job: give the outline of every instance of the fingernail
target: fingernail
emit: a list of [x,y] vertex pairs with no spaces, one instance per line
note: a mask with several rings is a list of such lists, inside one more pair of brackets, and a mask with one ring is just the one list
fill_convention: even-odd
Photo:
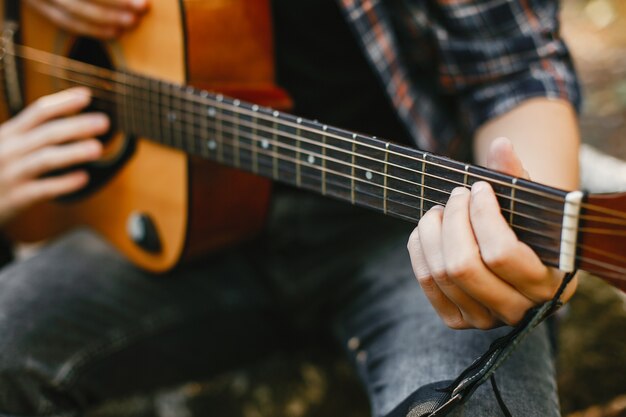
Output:
[[441,205],[436,205],[434,206],[430,209],[427,211],[440,211],[444,210],[444,207]]
[[482,181],[481,181],[473,184],[472,187],[471,192],[472,190],[472,194],[477,194],[481,192],[486,190],[488,188],[488,184],[486,182]]
[[457,187],[453,189],[450,195],[453,196],[455,196],[465,194],[468,192],[464,187]]

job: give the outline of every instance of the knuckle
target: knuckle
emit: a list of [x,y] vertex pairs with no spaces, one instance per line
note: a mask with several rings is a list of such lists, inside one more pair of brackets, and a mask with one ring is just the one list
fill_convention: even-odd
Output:
[[465,258],[450,261],[447,266],[447,273],[452,279],[465,281],[474,277],[478,273],[480,266],[481,262],[479,258],[471,257],[465,257]]
[[426,276],[422,277],[418,277],[417,279],[420,286],[425,293],[433,293],[437,291],[438,287],[435,281],[432,276]]
[[451,279],[447,273],[446,269],[443,267],[436,267],[431,270],[431,274],[438,286],[454,286],[455,284]]
[[445,315],[441,316],[442,319],[445,325],[451,329],[456,330],[460,330],[469,328],[468,324],[466,323],[460,313],[455,315]]
[[498,269],[506,266],[511,263],[515,254],[515,246],[511,244],[505,244],[500,244],[496,246],[483,251],[482,256],[484,262],[489,268],[494,269]]
[[517,310],[519,309],[512,310],[506,309],[499,314],[499,315],[504,323],[509,326],[513,326],[517,325],[521,321],[525,314],[525,310]]
[[496,319],[490,316],[483,316],[485,317],[481,317],[473,319],[471,324],[474,327],[481,330],[487,330],[492,329],[496,327],[500,324]]

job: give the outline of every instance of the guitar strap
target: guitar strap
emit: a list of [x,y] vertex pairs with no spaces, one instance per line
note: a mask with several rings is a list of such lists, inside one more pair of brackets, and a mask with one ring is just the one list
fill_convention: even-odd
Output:
[[576,271],[566,274],[556,294],[551,300],[533,308],[527,311],[522,321],[507,334],[493,341],[489,348],[468,367],[453,381],[448,380],[432,383],[421,388],[392,411],[385,417],[442,417],[448,415],[460,405],[469,399],[476,389],[485,382],[490,379],[497,400],[505,416],[512,416],[501,397],[494,376],[495,372],[510,356],[519,345],[533,329],[562,306],[561,295],[575,275]]

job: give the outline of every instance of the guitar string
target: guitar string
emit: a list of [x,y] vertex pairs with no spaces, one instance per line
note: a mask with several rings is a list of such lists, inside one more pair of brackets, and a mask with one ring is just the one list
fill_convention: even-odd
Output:
[[[234,124],[237,124],[248,127],[252,130],[262,130],[268,133],[277,133],[277,136],[284,137],[289,137],[301,142],[307,142],[319,147],[321,142],[284,133],[278,130],[268,129],[262,125],[253,125],[246,123],[241,119],[234,122],[232,118],[224,117],[222,121],[232,121],[234,130],[240,128]],[[379,172],[375,170],[365,168],[357,165],[353,165],[356,169],[368,170],[379,175],[388,177],[396,180],[406,182],[421,187],[421,184],[408,180]],[[514,200],[514,201],[540,209],[561,215],[563,212],[553,209],[547,208],[538,204],[523,200]],[[583,215],[579,216],[584,219],[589,219],[607,223],[620,224],[620,221],[616,219],[608,219],[595,216]],[[443,178],[426,172],[424,175],[464,187],[469,185],[446,178]],[[513,213],[529,219],[533,219],[546,224],[557,225],[557,223],[544,220],[539,218],[535,218],[520,212],[513,212]],[[595,233],[614,234],[621,234],[612,230],[604,230],[596,228],[589,228],[584,230]],[[294,149],[297,152],[304,152],[308,154],[316,154],[318,158],[324,159],[323,154],[318,154],[310,150]],[[509,196],[495,192],[501,199],[512,200]],[[366,156],[361,157],[383,164],[385,162]],[[345,149],[333,147],[328,147],[340,152],[349,153]],[[390,166],[404,169],[406,168],[395,164],[389,163]],[[181,129],[174,129],[182,133],[187,133],[185,128]],[[202,146],[197,144],[197,137],[193,137],[195,143],[199,149]],[[295,149],[287,145],[282,146],[279,142],[279,147]],[[192,130],[197,130],[198,125],[193,125]],[[333,161],[350,165],[350,164],[343,161]],[[435,188],[424,185],[424,187],[436,190]],[[227,133],[231,133],[228,129],[222,129]],[[185,140],[185,143],[189,144],[189,140]],[[269,138],[260,137],[264,140]],[[76,82],[75,80],[67,80],[69,81]],[[230,145],[235,147],[238,145]]]
[[[576,259],[601,266],[606,269],[613,269],[613,272],[618,273],[626,273],[626,269],[623,269],[614,265],[595,260],[587,257],[582,257],[578,255]],[[411,221],[415,221],[416,220],[408,216],[402,215],[398,213],[392,213],[395,215]],[[522,227],[518,227],[519,229],[523,229],[527,231],[532,232],[541,236],[545,236],[538,232]],[[610,279],[626,279],[626,278],[613,277]],[[394,203],[406,205],[401,202],[393,201]],[[577,244],[577,247],[583,247],[584,245]],[[412,196],[415,198],[421,198],[418,196]],[[379,209],[380,208],[373,206],[370,207]],[[554,252],[557,252],[553,249],[548,249]],[[357,178],[357,180],[362,181],[362,180]],[[360,194],[364,194],[363,193],[359,191]],[[436,202],[436,203],[443,204],[443,203]],[[613,256],[619,256],[618,254]],[[542,248],[545,250],[547,248]],[[338,175],[341,173],[337,173]],[[532,244],[529,246],[533,246]],[[348,189],[347,187],[344,188]]]
[[[494,180],[493,178],[488,178],[460,170],[456,170],[460,173],[466,174],[473,177],[478,178],[485,179],[493,183],[498,182],[507,187],[511,187],[511,185],[498,180]],[[605,208],[584,203],[581,205],[593,211],[605,212],[607,210]],[[528,192],[532,194],[537,194],[544,195],[549,198],[556,198],[550,195],[545,195],[545,193],[538,193],[534,190],[530,189],[525,189],[518,186],[517,188]],[[402,154],[396,154],[404,158],[412,159],[417,162],[434,163],[431,161],[425,161],[421,159],[417,158],[413,158],[409,156]],[[617,217],[626,216],[626,214],[618,211],[614,211],[610,210],[611,212],[610,214]],[[258,113],[252,113],[255,117],[260,118],[264,114],[256,112]],[[96,68],[103,71],[108,71],[98,67],[94,67],[88,64],[84,64],[85,66]],[[179,87],[172,85],[172,90],[176,91]],[[340,137],[336,137],[341,140],[348,141],[348,139]],[[450,170],[454,170],[454,168],[443,166],[446,169]],[[234,109],[230,109],[231,112],[237,113],[238,111]],[[357,143],[361,146],[368,146],[368,144]],[[381,149],[376,147],[371,146],[378,151],[381,151]],[[71,62],[75,62],[62,57],[60,58]],[[332,134],[326,133],[325,136],[333,136]],[[51,66],[55,66],[50,64],[46,62],[42,62]],[[184,99],[182,96],[177,99],[182,100]],[[316,131],[313,133],[319,134],[323,134]],[[23,57],[26,59],[32,59],[29,57]],[[120,81],[113,80],[112,81],[118,83]],[[74,70],[70,66],[70,70]],[[419,172],[418,170],[413,172]],[[442,180],[446,180],[444,177]],[[56,67],[61,67],[57,65]]]
[[[574,258],[578,261],[586,262],[600,266],[613,272],[626,275],[626,269],[613,264],[595,260],[591,258],[580,255],[577,253]],[[579,249],[589,249],[606,257],[624,262],[626,259],[618,254],[607,253],[606,251],[595,250],[578,242],[575,246]],[[524,243],[536,250],[538,249],[556,254],[560,253],[560,249],[550,248],[543,245],[533,242]],[[542,232],[521,226],[513,225],[512,227],[521,231],[525,231],[546,239],[555,239],[542,233]],[[397,212],[389,212],[390,214],[407,221],[414,223],[417,219],[408,215],[401,214]],[[334,195],[334,197],[340,197],[345,199],[345,195],[350,193],[352,189],[345,184],[333,183],[334,186],[344,189],[346,194],[340,196]],[[418,208],[404,202],[396,200],[389,200],[392,203],[419,211]],[[263,160],[257,162],[271,172],[274,165]],[[367,203],[361,200],[358,204],[378,210],[383,210],[378,206]],[[354,191],[358,194],[376,198],[379,196],[357,189]],[[346,177],[351,177],[347,174],[326,170],[334,175]],[[297,171],[281,168],[281,171],[286,171],[295,176]],[[278,155],[274,152],[264,152],[265,155],[273,157]],[[436,204],[445,204],[436,200],[425,199],[429,202]],[[234,158],[234,152],[227,148],[226,150],[230,157]],[[319,178],[307,175],[305,172],[300,174],[316,180]],[[626,277],[610,277],[614,279],[626,280]],[[303,187],[317,191],[319,187]],[[244,154],[244,159],[251,160]],[[252,149],[245,145],[246,149]],[[362,181],[357,178],[356,180]]]
[[[608,230],[604,230],[597,228],[580,228],[580,231],[586,231],[590,233],[595,233],[609,235],[624,235],[620,231]],[[511,212],[514,214],[524,217],[532,219],[532,217],[526,215],[518,212]],[[545,221],[542,219],[536,219],[539,221],[548,224],[555,225],[557,224],[553,222]],[[403,181],[405,180],[395,177],[393,178]],[[455,183],[463,186],[467,186],[457,182]],[[507,196],[499,195],[503,198],[508,198]],[[386,174],[377,173],[380,175],[384,175]],[[412,184],[418,185],[416,182]],[[427,188],[433,188],[431,187],[427,186]],[[504,209],[506,211],[512,211]]]
[[[250,131],[251,135],[242,130],[230,129],[225,125],[220,132],[220,134],[231,134],[231,138],[237,133],[240,138],[245,138],[257,142],[266,142],[273,145],[276,148],[286,149],[294,152],[312,156],[326,162],[331,162],[348,167],[375,174],[381,177],[396,180],[427,189],[449,195],[449,191],[426,185],[422,185],[418,183],[388,174],[369,168],[365,168],[358,165],[317,153],[311,150],[300,148],[276,141],[268,137],[257,135]],[[169,130],[175,130],[180,133],[191,134],[192,137],[194,152],[199,152],[204,156],[210,157],[212,152],[205,151],[207,145],[201,145],[198,140],[205,141],[209,139],[200,137],[196,133],[197,130],[194,125],[193,132],[186,132],[186,129],[169,126]],[[561,229],[563,228],[562,223],[559,223],[532,216],[521,212],[507,209],[503,206],[501,210],[511,214]],[[388,187],[385,189],[419,199],[417,195]],[[240,147],[242,144],[232,145],[236,141],[232,138],[231,143],[224,143],[222,140],[222,146],[225,145],[235,148]],[[214,134],[218,132],[213,126],[205,126],[206,130]],[[465,184],[451,180],[446,181],[467,188],[468,184]],[[508,196],[496,192],[495,195],[503,199],[510,200]],[[277,136],[281,136],[279,131],[273,130],[263,130],[268,133],[278,133]],[[543,207],[529,202],[527,204],[535,207],[539,209],[544,209]],[[565,228],[572,230],[580,230],[582,229],[569,226]],[[313,141],[307,141],[317,147],[319,142]],[[303,164],[302,160],[294,160],[294,163]],[[261,130],[248,125],[253,130]],[[562,214],[554,209],[552,212]],[[345,151],[340,148],[335,148],[339,151]],[[235,165],[235,158],[233,158],[233,164]],[[283,158],[278,158],[278,160],[286,160]],[[307,142],[303,137],[302,142]],[[614,231],[608,230],[609,234]],[[203,149],[201,151],[194,148]],[[186,140],[187,144],[191,141]],[[377,185],[382,188],[383,186]]]
[[[342,172],[334,171],[324,167],[326,173],[351,179],[381,188],[381,184],[371,183],[360,178],[351,176]],[[515,229],[528,232],[547,239],[555,239],[555,237],[544,234],[540,231],[515,224],[510,226]],[[409,197],[435,204],[436,205],[445,205],[445,202],[414,195],[408,195]],[[409,208],[419,213],[419,207],[404,202],[399,200],[389,199],[390,202]],[[599,252],[608,257],[626,262],[626,258],[618,254]],[[275,158],[282,158],[275,151],[267,152],[260,150],[260,154]],[[333,186],[340,187],[347,191],[346,194],[350,194],[351,188],[344,184],[330,182]],[[244,157],[248,161],[252,160],[254,147],[252,148],[246,144],[243,144],[243,148],[250,151],[250,157]],[[279,168],[279,169],[295,176],[297,172],[286,165],[285,168]],[[305,164],[307,168],[319,169],[319,165]],[[584,249],[590,249],[587,245],[578,243],[576,247]],[[415,217],[403,216],[404,218],[414,222],[419,219]],[[558,235],[558,242],[563,242],[572,244],[573,242],[567,239],[561,240]],[[265,164],[266,168],[271,171],[273,168],[272,162]],[[307,175],[305,171],[304,175],[319,182],[319,177]],[[380,200],[380,196],[375,194],[365,193],[369,196]],[[368,206],[382,211],[381,207],[370,204]],[[234,151],[226,147],[227,151],[231,150],[230,154],[233,159],[235,158]],[[283,157],[291,162],[295,161],[295,158]],[[261,160],[256,163],[264,163],[268,161]],[[502,211],[511,212],[509,210],[500,208]],[[313,189],[321,188],[321,184]],[[356,189],[356,193],[363,191]],[[396,190],[390,189],[392,192]],[[445,195],[449,194],[441,192]]]
[[[128,86],[128,90],[135,89],[147,91],[148,96],[153,90],[147,88],[142,84],[136,82],[132,79],[144,80],[145,83],[155,82],[170,89],[172,93],[179,93],[175,100],[193,101],[200,104],[223,109],[238,114],[243,114],[266,120],[281,126],[287,126],[308,130],[313,133],[328,136],[352,144],[368,147],[380,152],[384,149],[366,143],[356,142],[354,140],[336,135],[331,132],[324,132],[317,128],[312,128],[276,118],[271,113],[276,111],[266,107],[259,106],[259,110],[266,110],[269,114],[258,112],[243,107],[243,102],[239,100],[233,100],[240,102],[242,106],[229,105],[221,94],[207,93],[206,97],[199,94],[193,95],[192,92],[201,93],[197,89],[176,84],[149,78],[126,72],[117,72],[60,56],[55,55],[24,46],[19,47],[32,54],[53,57],[47,60],[43,58],[35,58],[25,55],[16,54],[23,58],[42,63],[54,68],[73,71],[85,76],[85,72],[90,72],[94,76],[119,85]],[[497,179],[485,177],[478,174],[467,173],[469,175],[499,183],[504,186],[511,187],[534,194],[542,195],[560,202],[564,202],[562,198],[533,189],[511,184]],[[433,161],[427,161],[408,155],[396,153],[390,150],[389,152],[401,157],[455,171],[455,168],[444,166]],[[380,141],[380,139],[359,135],[364,138]],[[320,125],[319,123],[303,119],[303,121]],[[116,75],[124,76],[124,80],[117,79]],[[464,170],[457,169],[459,173],[466,174]],[[64,66],[58,61],[67,62]],[[204,116],[205,112],[195,113]],[[284,116],[288,113],[277,112]],[[127,78],[131,78],[131,82],[126,82]],[[170,98],[174,98],[174,94],[169,94]],[[102,89],[111,91],[109,87]],[[118,90],[114,90],[117,94],[121,94]],[[430,156],[437,156],[432,154],[426,153]],[[181,94],[190,94],[185,97]],[[211,103],[207,100],[216,100]],[[164,94],[160,90],[158,94]],[[179,108],[178,110],[187,111]],[[381,145],[385,143],[381,141]]]
[[[108,75],[98,75],[101,77],[119,84],[120,81],[112,79],[109,74],[116,75],[113,71],[69,59],[64,57],[51,54],[28,47],[17,45],[23,49],[27,49],[34,53],[38,53],[47,56],[52,56],[56,61],[61,60],[68,62],[67,66],[72,70],[72,63],[74,66],[81,65],[96,73],[102,72]],[[614,210],[588,203],[583,202],[582,207],[599,212],[613,215],[619,218],[626,218],[626,214],[620,211]],[[156,80],[152,80],[163,85],[168,85],[175,92],[179,93],[178,100],[185,100],[189,101],[190,97],[185,97],[179,94],[185,93],[184,87],[171,83],[167,83]],[[139,75],[117,72],[120,74],[124,74],[124,78],[130,77],[150,82],[150,79]],[[545,195],[545,197],[561,201],[558,197],[530,189],[530,193]],[[493,182],[498,182],[507,187],[511,187],[510,184],[491,178],[479,177],[483,179],[487,179]],[[416,160],[417,161],[422,161],[421,159],[402,154],[396,154],[399,156]],[[200,92],[192,87],[187,87],[186,93]],[[197,102],[203,98],[205,99],[209,98],[208,94],[206,97],[196,96],[191,97]],[[361,146],[369,146],[379,151],[382,149],[367,144],[357,143]],[[144,86],[138,83],[134,83],[137,88],[146,90]],[[338,136],[335,136],[338,140],[350,141],[349,139]],[[321,134],[318,129],[313,129],[314,133]],[[240,109],[236,110],[231,109],[231,111],[242,113]],[[521,186],[512,186],[516,188],[524,189]],[[214,102],[214,105],[219,107],[220,104]],[[444,166],[447,169],[453,170],[453,168]],[[469,173],[468,175],[476,176],[478,175]],[[427,163],[434,163],[429,161],[423,161]],[[327,133],[326,136],[334,136]],[[459,173],[464,171],[457,170]],[[55,65],[60,68],[62,66]],[[294,126],[292,123],[288,125]],[[217,97],[221,96],[218,93]],[[28,57],[23,58],[32,59]],[[258,115],[260,113],[253,113]]]
[[[284,133],[278,130],[268,129],[261,125],[255,125],[241,122],[245,121],[241,119],[233,121],[232,118],[224,117],[222,121],[228,121],[232,122],[234,130],[238,130],[241,126],[246,126],[253,130],[257,131],[262,130],[268,133],[273,133],[281,137],[289,137],[302,142],[307,142],[319,147],[321,142],[306,138]],[[375,170],[362,167],[332,158],[326,157],[321,154],[317,154],[317,158],[329,160],[338,163],[351,166],[358,169],[382,176],[409,183],[416,186],[421,187],[421,184],[408,180],[379,172]],[[561,227],[560,223],[552,222],[539,218],[535,218],[520,212],[503,209],[506,211],[532,220],[558,227]],[[579,231],[586,231],[594,233],[620,235],[623,233],[609,229],[605,230],[597,228],[580,228]],[[535,207],[544,210],[548,210],[561,216],[562,212],[544,207],[524,200],[514,200],[514,201]],[[313,151],[294,147],[278,142],[279,147],[289,149],[295,152],[303,152],[307,154],[316,154]],[[454,184],[464,187],[469,185],[452,180],[427,173],[422,174]],[[193,123],[192,140],[197,147],[201,148],[195,135],[198,125]],[[262,141],[270,139],[255,135],[254,138],[247,136],[248,139],[255,140],[260,137]],[[509,196],[497,193],[497,196],[507,200],[512,200]],[[342,148],[330,147],[340,152],[348,153],[348,151]],[[115,102],[115,99],[104,98],[104,96],[100,96],[103,101]],[[428,186],[424,184],[423,186],[430,189],[441,192],[445,191]],[[367,158],[379,163],[384,163],[365,155],[360,158]],[[393,164],[387,164],[403,169],[406,167]],[[224,133],[233,133],[233,131],[224,128]],[[182,129],[175,129],[182,133],[189,133]],[[64,79],[69,82],[77,82],[76,80],[68,79]],[[111,94],[111,92],[106,90],[101,91]],[[212,128],[212,126],[202,126],[206,128]],[[183,141],[189,145],[189,140]],[[242,134],[238,136],[247,137]],[[569,229],[576,229],[570,226]],[[614,219],[612,223],[617,222]],[[171,125],[168,129],[172,129]]]
[[[374,175],[379,176],[383,179],[396,180],[450,196],[451,192],[446,190],[415,182],[351,163],[309,150],[290,145],[279,141],[274,140],[270,137],[260,136],[252,132],[248,134],[224,126],[220,131],[222,135],[226,134],[230,135],[230,143],[222,142],[222,146],[227,145],[234,149],[246,145],[234,138],[234,134],[255,143],[252,148],[248,147],[246,149],[253,153],[258,151],[257,143],[265,142],[275,148],[291,151],[295,154],[303,154],[325,162],[329,162],[362,171],[366,174],[371,173],[372,179],[365,180],[361,179],[363,182],[394,192],[418,199],[422,197],[412,193],[396,189],[373,182]],[[563,230],[572,230],[611,235],[626,236],[626,232],[612,229],[606,229],[583,227],[563,226],[562,222],[555,222],[507,208],[502,206],[501,211]],[[277,152],[276,160],[289,162],[317,169],[319,165],[305,163],[303,160],[290,158]],[[469,185],[452,180],[446,181],[467,189]],[[211,126],[207,126],[208,133],[216,135],[218,130]],[[500,194],[494,191],[496,196],[506,200],[511,200],[507,195]],[[540,206],[530,203],[526,204],[539,209],[545,209]],[[195,133],[191,133],[194,140],[198,138]],[[212,154],[200,152],[209,158]],[[356,176],[347,176],[351,179],[361,178]],[[234,165],[236,157],[234,155],[232,161]],[[199,138],[204,142],[210,139]],[[206,146],[198,145],[198,147],[206,148]],[[385,197],[377,196],[381,200]],[[445,205],[445,201],[438,204]],[[236,146],[231,143],[238,142]],[[222,137],[228,139],[228,135]],[[561,214],[553,210],[553,213]]]
[[[325,153],[321,153],[282,142],[271,139],[273,138],[254,134],[260,130],[283,138],[287,137],[297,141],[308,143],[319,148],[319,142],[294,135],[286,134],[274,129],[260,129],[254,125],[230,118],[224,117],[221,121],[228,121],[233,124],[232,129],[224,125],[220,130],[207,124],[205,132],[215,135],[229,134],[231,138],[230,146],[236,148],[242,143],[236,137],[258,142],[266,141],[276,147],[293,152],[312,156],[317,159],[341,165],[385,178],[402,182],[415,186],[450,195],[449,191],[416,182],[380,171],[329,156]],[[563,227],[562,222],[555,222],[503,207],[503,211],[545,224],[563,229],[595,232],[605,234],[626,235],[626,231],[617,231],[613,229],[607,229],[567,226]],[[563,212],[528,201],[513,199],[508,195],[499,193],[494,190],[496,196],[509,202],[520,203],[531,207],[563,216]],[[470,187],[472,185],[446,178],[444,181],[441,177],[422,171],[420,174],[464,188]],[[191,132],[192,138],[198,148],[206,148],[197,141],[211,142],[212,139],[202,137],[204,133],[196,134],[196,124]],[[391,167],[404,169],[403,167],[395,164],[387,163],[364,156],[358,158],[366,158]],[[626,226],[626,222],[620,222],[617,218],[608,223]],[[344,153],[349,152],[343,148],[327,147],[323,149],[332,149]],[[250,128],[250,133],[240,130],[241,125]],[[184,129],[178,129],[182,133],[188,133]],[[582,215],[579,218],[588,219],[588,216]],[[293,163],[302,164],[301,160],[297,160]],[[233,145],[236,142],[240,144]]]
[[[580,255],[577,250],[575,257],[576,260],[600,266],[614,273],[619,274],[626,275],[626,269],[613,264],[611,264]],[[609,258],[624,262],[626,259],[618,254],[614,254],[606,251],[596,250],[584,244],[578,243],[576,245],[577,249],[588,249]],[[540,237],[548,239],[555,239],[539,231],[514,224],[512,227],[519,230],[531,233]],[[534,242],[528,243],[525,242],[528,246],[545,251],[557,254],[560,253],[560,249],[549,248],[545,246]],[[398,200],[391,200],[392,203],[413,209],[418,212],[419,208]],[[393,215],[413,223],[417,220],[416,218],[394,212]],[[353,190],[345,184],[335,183],[332,185],[345,189],[345,194],[341,196],[343,198]],[[272,171],[273,165],[261,159],[258,163],[265,166],[268,172]],[[359,194],[374,197],[378,196],[356,188],[355,192]],[[360,201],[359,203],[366,206],[380,211],[381,207]],[[334,175],[351,178],[348,174],[327,170]],[[282,171],[286,171],[295,176],[296,172],[294,169],[280,168]],[[272,157],[279,157],[275,152],[264,152],[265,155]],[[435,200],[425,199],[429,202],[435,204],[446,204]],[[319,187],[310,186],[305,188],[317,191]],[[318,177],[307,176],[306,171],[300,174],[317,180]],[[626,276],[622,277],[610,277],[613,279],[626,280]],[[230,152],[231,157],[234,158],[234,152]],[[244,154],[244,159],[251,160]],[[227,153],[232,150],[226,148]],[[357,182],[363,180],[356,178]],[[252,149],[245,145],[246,149]],[[413,197],[419,199],[420,197],[415,196]],[[309,166],[313,168],[318,166]]]
[[[590,210],[596,211],[612,215],[619,218],[626,218],[626,214],[622,212],[583,202],[581,206]],[[99,71],[111,71],[80,62],[71,60],[64,57],[56,56],[57,60],[62,59],[70,62],[69,66],[72,71],[72,63],[80,64]],[[172,84],[169,84],[171,90],[179,93],[178,100],[184,100],[189,101],[189,97],[185,97],[179,94],[184,94],[183,87]],[[518,186],[511,186],[510,184],[494,179],[469,173],[466,175],[479,177],[488,180],[493,183],[498,183],[510,188],[522,188]],[[539,195],[543,195],[548,198],[554,199],[558,201],[558,197],[548,194],[536,191],[531,189],[529,192]],[[118,73],[124,75],[124,78],[131,77],[137,78],[139,80],[143,79],[150,82],[150,79],[137,75],[122,73]],[[413,159],[417,161],[422,161],[421,159],[411,157],[403,154],[395,153],[399,156],[406,158]],[[349,141],[349,139],[338,136],[332,134],[326,133],[326,136],[334,136],[340,140]],[[368,146],[379,151],[382,149],[370,145],[357,142],[361,146]],[[198,92],[192,87],[188,87],[186,92]],[[104,76],[100,76],[119,84],[121,82]],[[230,111],[242,114],[241,110],[235,110],[231,109]],[[191,97],[196,101],[200,100],[202,97]],[[319,134],[319,129],[313,129],[312,132]],[[456,169],[446,166],[442,166],[449,170],[454,170]],[[169,85],[163,82],[154,80],[162,85]],[[35,50],[33,51],[43,54],[48,54],[44,52]],[[258,117],[263,113],[252,113]],[[145,90],[145,87],[141,86],[137,87]],[[463,173],[463,170],[455,170],[458,172]],[[428,161],[423,161],[431,164],[434,162]],[[287,125],[286,123],[281,122],[281,124]],[[175,98],[172,94],[170,98]],[[218,103],[214,105],[219,107]],[[288,125],[295,126],[292,123]],[[208,98],[208,94],[204,99]],[[25,48],[29,47],[21,47]]]
[[[297,141],[311,144],[324,150],[331,150],[350,155],[356,155],[349,150],[329,145],[323,145],[321,141],[298,136],[276,129],[272,129],[268,126],[251,124],[242,119],[234,119],[226,116],[221,118],[222,122],[232,123],[234,129],[229,131],[225,125],[221,131],[210,126],[206,126],[190,123],[194,132],[201,129],[213,129],[219,132],[231,133],[242,127],[246,127],[252,130],[265,132],[281,138],[289,138]],[[357,155],[360,159],[367,159],[377,163],[404,170],[460,186],[465,187],[469,185],[430,173],[411,169],[403,166],[383,161],[366,155]],[[374,169],[327,157],[335,162],[350,166],[379,175],[420,187],[421,184],[402,178],[383,173]],[[528,200],[514,199],[515,202],[563,216],[563,211],[543,206]],[[285,143],[277,142],[279,147],[292,149],[297,152],[311,154],[320,159],[325,159],[324,154],[311,150],[293,148]],[[209,138],[202,138],[202,132],[198,136],[194,133],[191,141],[184,138],[185,144],[194,147],[193,151],[198,151],[194,148],[205,148],[198,144],[198,140],[209,140]],[[187,134],[188,129],[183,126],[179,128],[174,127],[170,124],[166,130],[173,130],[180,134]],[[96,94],[96,98],[112,103],[118,103],[117,99]],[[161,143],[177,146],[174,140],[167,141],[163,139]],[[500,197],[507,200],[513,199],[505,194],[496,193]],[[177,117],[173,123],[179,120],[188,120],[187,116],[183,114],[182,118]],[[250,139],[250,136],[245,135],[242,129],[240,137]],[[271,137],[257,136],[263,140],[269,140]],[[147,104],[149,114],[154,114],[149,107],[154,107]],[[69,82],[78,83],[78,81],[71,79],[65,79]],[[424,185],[426,188],[437,189]],[[152,126],[145,129],[152,130]],[[101,90],[107,93],[111,93],[106,90]],[[231,146],[237,147],[237,144]]]

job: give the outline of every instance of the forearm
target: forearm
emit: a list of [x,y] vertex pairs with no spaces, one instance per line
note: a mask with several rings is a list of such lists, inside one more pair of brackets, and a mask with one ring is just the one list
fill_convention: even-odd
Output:
[[494,139],[505,136],[511,140],[519,157],[532,180],[556,187],[567,189],[577,189],[579,180],[578,161],[578,153],[580,138],[577,121],[577,117],[571,105],[565,101],[542,98],[535,98],[527,101],[505,114],[484,124],[477,132],[474,141],[474,156],[477,163],[486,167],[489,146]]

